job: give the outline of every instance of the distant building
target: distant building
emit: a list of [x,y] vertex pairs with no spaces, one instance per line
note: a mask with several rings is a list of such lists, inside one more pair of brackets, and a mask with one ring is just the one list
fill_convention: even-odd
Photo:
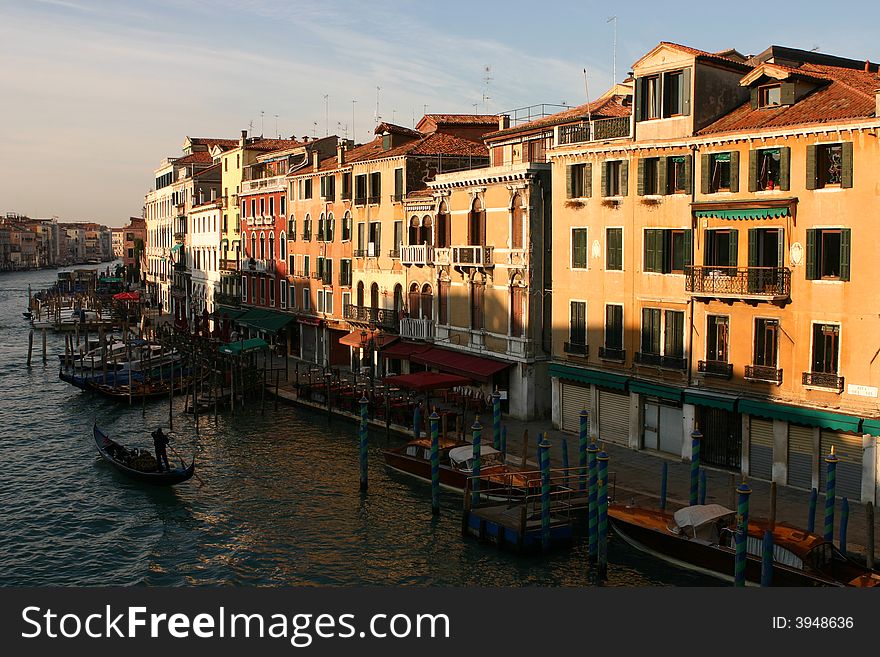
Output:
[[125,253],[124,248],[125,239],[124,238],[124,227],[115,227],[111,229],[112,233],[112,247],[114,256],[118,259],[122,259]]

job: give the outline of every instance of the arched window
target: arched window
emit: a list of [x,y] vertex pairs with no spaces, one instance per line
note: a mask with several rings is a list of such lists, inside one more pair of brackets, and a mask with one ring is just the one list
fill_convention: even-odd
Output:
[[486,237],[485,227],[486,217],[482,203],[479,198],[475,198],[469,216],[468,244],[476,246],[484,246]]
[[418,245],[419,243],[420,222],[418,217],[414,215],[411,218],[409,223],[408,238],[408,243],[411,245]]
[[371,286],[371,295],[370,306],[373,310],[377,310],[379,306],[379,288],[378,284],[374,282]]
[[342,235],[341,237],[342,241],[350,241],[351,239],[352,221],[350,212],[346,211],[343,217],[342,224]]
[[279,239],[279,259],[286,262],[287,258],[287,246],[285,233],[281,232]]
[[432,219],[429,215],[425,215],[422,219],[420,233],[419,244],[432,244],[432,239],[431,231],[432,227]]
[[274,243],[275,241],[274,236],[274,232],[270,232],[268,239],[268,252],[267,256],[269,260],[274,260],[275,256]]
[[256,258],[257,254],[256,247],[256,233],[252,233],[251,236],[251,249],[250,254],[249,254],[251,258]]
[[424,319],[429,320],[433,319],[433,297],[432,288],[430,284],[427,283],[423,285],[421,292],[421,314]]
[[358,281],[357,285],[356,296],[356,305],[360,307],[364,307],[364,298],[365,294],[364,285],[363,281]]
[[306,213],[303,226],[303,240],[307,241],[311,240],[312,222],[310,214]]
[[288,223],[288,239],[291,241],[296,241],[296,230],[297,228],[295,215],[291,214]]
[[259,239],[259,259],[265,259],[265,234],[261,231]]
[[403,305],[403,290],[402,285],[398,284],[394,287],[393,307],[395,318],[400,318],[401,316]]
[[317,237],[318,241],[325,241],[325,216],[322,212],[319,218]]
[[331,242],[334,240],[335,228],[335,219],[332,213],[328,213],[326,224],[326,228],[325,239],[327,242]]
[[523,228],[524,220],[524,214],[522,197],[519,194],[515,194],[512,201],[511,226],[511,248],[516,249],[522,249],[524,242]]
[[510,335],[513,337],[523,337],[525,330],[524,315],[525,307],[526,289],[522,284],[521,278],[518,275],[512,282],[510,290],[510,307],[509,311],[510,325]]
[[482,330],[484,327],[484,297],[485,285],[481,277],[475,276],[471,284],[471,304],[470,308],[471,322],[471,330]]
[[414,282],[410,286],[408,298],[408,313],[411,318],[420,318],[420,303],[419,284]]

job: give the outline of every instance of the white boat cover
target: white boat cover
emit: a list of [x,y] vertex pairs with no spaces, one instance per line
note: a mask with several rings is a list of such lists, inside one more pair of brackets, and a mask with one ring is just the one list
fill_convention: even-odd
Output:
[[[459,464],[473,458],[473,445],[464,445],[450,450],[449,457],[453,464]],[[498,454],[500,454],[500,452],[489,445],[481,444],[480,449],[481,458],[487,456]]]
[[719,504],[711,504],[707,505],[695,505],[683,508],[675,512],[673,517],[678,528],[683,529],[687,527],[693,527],[695,529],[724,517],[734,514],[735,512]]

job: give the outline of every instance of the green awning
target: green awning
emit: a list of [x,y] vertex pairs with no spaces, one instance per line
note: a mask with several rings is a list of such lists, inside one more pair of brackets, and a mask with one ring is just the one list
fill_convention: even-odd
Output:
[[101,277],[98,282],[105,283],[124,283],[123,279],[119,277]]
[[790,216],[789,207],[758,208],[703,210],[696,210],[693,214],[698,218],[711,217],[723,219],[732,219],[736,220],[753,219],[770,219]]
[[615,374],[555,363],[550,365],[549,372],[551,377],[555,377],[567,379],[578,382],[588,384],[593,384],[608,388],[619,390],[625,390],[630,377]]
[[732,412],[734,412],[737,399],[733,397],[711,394],[706,392],[689,390],[684,392],[684,403],[713,408],[726,410]]
[[174,253],[183,247],[183,243],[176,243],[175,245],[171,247],[170,252]]
[[230,306],[218,305],[216,309],[216,312],[222,320],[224,314],[227,315],[229,320],[235,320],[244,315],[247,311],[242,309]]
[[242,314],[235,320],[238,325],[258,330],[273,333],[283,328],[289,323],[295,320],[295,315],[284,313],[278,313],[266,310],[256,309],[251,309]]
[[252,338],[250,339],[226,344],[219,347],[219,353],[237,355],[257,350],[268,348],[266,341],[258,338]]
[[871,419],[865,418],[862,422],[862,432],[874,436],[880,436],[880,418]]
[[682,393],[681,389],[660,384],[635,380],[629,381],[629,391],[636,392],[645,395],[657,397],[672,401],[680,401]]
[[835,431],[860,432],[861,418],[812,408],[792,406],[744,399],[739,401],[739,411],[751,415],[772,419],[777,419],[799,424],[819,427]]

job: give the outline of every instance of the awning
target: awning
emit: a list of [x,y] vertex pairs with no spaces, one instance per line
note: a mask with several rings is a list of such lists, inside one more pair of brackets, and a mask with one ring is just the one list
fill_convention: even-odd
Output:
[[714,218],[739,220],[758,219],[769,219],[794,216],[797,204],[797,198],[784,198],[767,200],[695,202],[691,205],[695,218],[715,217]]
[[298,323],[306,325],[315,326],[320,326],[322,321],[320,318],[308,317],[297,317],[296,319]]
[[400,341],[382,350],[381,355],[384,358],[408,359],[414,354],[420,353],[432,348],[429,344],[422,343],[406,342]]
[[872,419],[866,418],[862,420],[862,432],[874,436],[880,436],[880,418]]
[[499,361],[452,350],[434,347],[425,351],[415,354],[410,357],[411,362],[420,363],[447,372],[467,377],[473,380],[487,382],[491,380],[492,375],[513,365],[513,363]]
[[113,295],[113,299],[121,301],[140,301],[140,293],[136,291],[132,292],[124,292]]
[[735,409],[737,398],[731,396],[712,394],[707,392],[690,389],[685,391],[683,399],[684,403],[713,408],[720,409],[733,412]]
[[694,213],[697,218],[708,217],[739,220],[750,219],[769,219],[790,216],[789,207],[777,207],[775,208],[724,210],[699,210]]
[[593,384],[608,388],[622,391],[627,389],[627,385],[629,381],[629,377],[601,371],[593,370],[554,363],[550,365],[549,370],[550,377],[555,377],[562,378],[586,384]]
[[270,332],[276,332],[291,322],[295,320],[295,316],[290,314],[273,312],[268,310],[256,309],[252,309],[247,311],[235,320],[239,325],[251,328],[256,330]]
[[249,311],[229,306],[219,305],[216,308],[216,313],[219,319],[224,319],[224,314],[228,320],[235,320],[248,312]]
[[219,353],[236,355],[266,348],[268,347],[266,341],[258,338],[252,338],[250,339],[226,344],[219,347]]
[[753,400],[741,399],[738,406],[740,412],[755,416],[783,420],[794,423],[819,427],[835,431],[860,432],[861,418],[812,408],[792,406]]
[[445,389],[457,386],[471,385],[472,381],[467,378],[453,374],[432,372],[421,372],[417,373],[386,377],[383,379],[384,383],[390,386],[405,388],[418,391],[426,391],[438,389]]
[[183,247],[183,243],[176,243],[170,250],[171,253],[174,253]]
[[629,385],[629,390],[635,392],[646,395],[674,401],[681,401],[682,391],[681,389],[664,385],[657,383],[648,382],[636,380],[630,380]]
[[[365,347],[364,341],[370,342],[370,333],[366,331],[364,336],[360,330],[354,330],[339,339],[339,343],[343,345],[355,348],[360,348]],[[398,338],[398,336],[377,331],[372,337],[373,345],[376,349],[382,349],[385,345],[389,344]]]

